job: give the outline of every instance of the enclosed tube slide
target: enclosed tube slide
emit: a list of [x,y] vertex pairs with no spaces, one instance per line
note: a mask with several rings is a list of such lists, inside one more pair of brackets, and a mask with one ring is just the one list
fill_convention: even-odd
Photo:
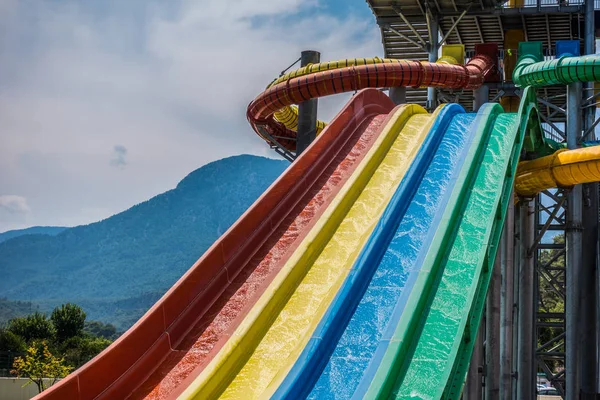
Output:
[[401,60],[383,59],[381,63],[358,65],[311,73],[297,77],[290,76],[285,80],[273,85],[262,93],[248,106],[247,117],[255,132],[270,144],[274,144],[271,138],[275,138],[279,144],[294,152],[296,133],[274,118],[274,113],[291,105],[315,98],[367,88],[394,87],[441,87],[458,89],[462,88],[471,89],[478,88],[495,66],[493,60],[488,56],[481,54],[475,56],[465,65],[453,65],[446,63],[437,63]]
[[135,391],[135,397],[165,398],[176,394],[182,381],[190,374],[196,373],[224,343],[249,309],[313,227],[360,163],[377,138],[384,118],[395,106],[386,95],[376,90],[362,91],[351,100],[323,133],[242,216],[205,253],[141,319],[115,342],[91,361],[37,397],[39,399],[104,399],[127,398]]
[[554,85],[558,84],[565,85],[576,82],[595,82],[600,81],[600,56],[595,55],[572,57],[565,56],[560,58],[547,61],[540,61],[540,57],[533,54],[525,54],[519,61],[513,73],[513,81],[517,86],[526,87],[540,87]]
[[578,184],[594,182],[600,182],[600,146],[595,146],[573,150],[559,150],[555,154],[530,161],[521,162],[519,165],[515,182],[515,189],[518,194],[524,196],[532,196],[544,190],[552,188],[567,188]]

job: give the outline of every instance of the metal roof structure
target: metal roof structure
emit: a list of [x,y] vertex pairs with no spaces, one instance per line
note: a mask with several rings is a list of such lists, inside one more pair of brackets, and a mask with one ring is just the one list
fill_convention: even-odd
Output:
[[[584,5],[583,0],[568,1],[556,0],[526,0],[518,8],[511,4],[487,0],[471,1],[441,0],[367,0],[380,28],[385,57],[415,60],[428,60],[431,47],[430,35],[437,27],[442,44],[464,44],[468,56],[473,53],[476,44],[493,42],[498,44],[502,60],[506,30],[516,29],[524,32],[526,41],[542,41],[545,54],[550,57],[555,55],[556,40],[583,40],[583,18]],[[473,91],[454,92],[438,88],[439,98],[442,102],[458,102],[469,111],[473,106]],[[550,104],[560,107],[564,101],[565,91],[564,87],[551,87],[543,90],[540,94]],[[427,88],[407,89],[407,102],[413,102],[427,106]],[[491,85],[489,92],[489,101],[497,101],[503,95],[512,94],[514,89],[509,85]],[[555,122],[563,122],[564,115],[557,115]],[[430,104],[430,109],[438,104]]]

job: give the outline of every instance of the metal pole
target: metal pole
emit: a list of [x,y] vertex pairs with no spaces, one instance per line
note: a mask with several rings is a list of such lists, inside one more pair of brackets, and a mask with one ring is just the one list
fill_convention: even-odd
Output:
[[[598,183],[584,184],[582,189],[585,194],[582,213],[583,229],[584,233],[581,246],[585,251],[582,255],[582,271],[579,301],[581,314],[579,319],[581,336],[580,348],[585,350],[580,352],[581,390],[585,393],[595,393],[600,392],[600,373],[599,356],[600,346],[598,342],[597,332],[600,327],[600,316],[596,312],[598,305],[600,290],[597,285],[597,263],[599,238],[598,233],[598,221],[599,217],[598,200]],[[595,21],[594,0],[585,0],[584,54],[595,54]],[[584,131],[593,130],[596,114],[596,107],[586,107],[585,112],[585,120]],[[594,82],[585,82],[584,97],[591,97],[594,93]],[[596,140],[595,132],[585,139]]]
[[[580,287],[582,267],[582,185],[576,185],[568,195],[566,239],[566,301],[565,308],[566,330],[566,373],[566,399],[579,399],[581,381],[579,348],[580,350],[580,299],[581,291]],[[582,83],[574,83],[567,86],[567,145],[570,150],[578,147],[578,140],[581,134],[581,113]]]
[[517,398],[521,400],[533,399],[535,394],[534,385],[535,380],[534,336],[534,259],[533,254],[530,250],[533,244],[535,235],[534,216],[534,205],[531,200],[527,199],[522,202],[520,213],[520,233],[521,241],[520,252],[521,262],[519,274],[519,297],[518,350],[519,357],[518,366]]
[[[309,146],[316,137],[317,110],[318,104],[318,99],[312,99],[307,101],[303,102],[298,105],[298,121],[296,149],[296,154],[299,155]],[[309,64],[315,64],[320,62],[320,53],[312,50],[308,50],[301,53],[301,66],[305,66]]]
[[389,96],[392,101],[397,105],[406,103],[406,87],[393,87],[389,89]]
[[598,344],[596,338],[598,323],[596,315],[596,298],[598,290],[596,284],[596,265],[598,237],[598,183],[582,184],[584,202],[582,213],[584,231],[581,248],[586,250],[582,252],[582,275],[580,285],[580,324],[581,340],[579,347],[584,350],[580,352],[581,390],[585,393],[596,393],[597,382],[599,373],[597,361]]
[[473,109],[474,111],[478,111],[481,106],[482,106],[489,101],[489,89],[490,88],[485,85],[484,85],[479,88],[475,90],[474,91],[474,98]]
[[[429,40],[429,56],[428,58],[429,62],[436,62],[438,58],[438,49],[439,51],[438,41],[439,37],[438,36],[439,32],[438,27],[438,17],[434,15],[433,18],[430,18],[430,30],[431,34]],[[437,107],[437,93],[436,88],[428,88],[428,108],[432,110]]]
[[500,308],[500,296],[501,274],[502,252],[498,251],[493,267],[486,303],[485,353],[485,363],[486,367],[485,372],[485,400],[496,400],[500,399]]
[[512,395],[512,351],[513,319],[513,307],[514,299],[513,292],[514,288],[513,281],[514,277],[513,273],[514,269],[513,261],[514,243],[514,203],[510,202],[508,207],[506,219],[501,242],[501,279],[500,302],[500,316],[501,320],[500,325],[500,376],[499,399],[510,399]]
[[482,375],[483,353],[483,318],[479,328],[473,350],[463,394],[463,400],[482,400]]
[[[595,15],[594,6],[594,0],[585,0],[585,15],[584,19],[585,23],[584,30],[584,54],[595,54],[595,23],[594,19]],[[596,107],[588,107],[585,111],[585,120],[586,118],[585,130],[591,127],[595,119]],[[593,95],[594,83],[592,82],[586,82],[585,85],[586,91],[584,92],[586,97]],[[592,138],[593,141],[596,138]]]
[[513,318],[512,353],[513,356],[511,365],[512,399],[517,399],[518,379],[518,365],[520,359],[518,351],[519,342],[518,338],[519,332],[519,311],[520,279],[518,279],[523,261],[521,258],[521,249],[523,242],[523,235],[521,229],[521,221],[522,207],[514,207],[514,224],[513,228],[516,233],[515,238],[515,244],[513,254],[513,259],[514,263],[513,270],[513,284],[514,288],[513,293],[513,297],[512,314]]

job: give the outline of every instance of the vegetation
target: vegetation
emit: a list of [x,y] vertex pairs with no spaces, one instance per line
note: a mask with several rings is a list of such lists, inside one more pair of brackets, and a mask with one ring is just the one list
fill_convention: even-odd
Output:
[[[55,357],[49,350],[46,341],[34,341],[27,350],[27,354],[23,357],[16,357],[14,361],[14,370],[11,372],[18,377],[25,377],[29,379],[28,384],[35,383],[40,393],[48,387],[53,385],[57,380],[66,376],[73,368],[65,364],[64,359]],[[50,379],[47,385],[46,379]]]
[[51,320],[56,331],[56,339],[61,342],[63,342],[73,337],[79,337],[83,332],[86,315],[80,307],[69,303],[66,304],[54,309],[51,315]]
[[85,309],[89,319],[113,323],[121,331],[133,324],[264,191],[286,168],[288,162],[246,155],[227,158],[206,165],[188,175],[173,189],[98,223],[66,229],[56,235],[26,234],[0,243],[0,293],[8,298],[32,301],[42,312],[49,313],[58,305],[69,302],[78,304]]
[[0,353],[5,354],[9,366],[0,367],[9,370],[12,366],[12,373],[18,376],[29,377],[31,381],[37,385],[40,391],[45,389],[43,378],[51,378],[51,382],[64,376],[69,372],[79,367],[94,357],[108,346],[117,338],[119,334],[113,325],[95,321],[86,321],[86,313],[76,304],[64,304],[54,309],[49,319],[45,314],[37,312],[27,316],[14,318],[8,322],[4,328],[0,328]]

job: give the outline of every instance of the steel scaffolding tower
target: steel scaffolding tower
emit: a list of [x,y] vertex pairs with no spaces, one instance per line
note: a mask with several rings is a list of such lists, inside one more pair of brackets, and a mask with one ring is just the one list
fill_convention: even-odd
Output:
[[[599,311],[597,262],[598,254],[598,184],[564,190],[546,191],[532,199],[520,199],[520,205],[509,211],[497,263],[500,272],[491,286],[486,317],[477,340],[482,349],[475,349],[464,397],[470,399],[486,398],[517,399],[535,398],[536,371],[541,372],[568,399],[598,392],[598,328]],[[547,60],[556,56],[556,40],[579,40],[582,54],[594,54],[594,0],[517,0],[508,4],[491,0],[470,1],[444,0],[367,0],[379,24],[386,58],[431,59],[436,48],[430,38],[437,35],[438,44],[465,44],[468,59],[477,43],[498,42],[502,59],[505,31],[517,29],[523,32],[525,41],[542,41]],[[578,148],[586,140],[595,140],[595,129],[599,122],[595,114],[599,94],[592,84],[575,84],[568,86],[553,86],[538,90],[539,108],[546,137]],[[469,91],[429,90],[408,88],[402,95],[403,100],[432,108],[440,102],[459,102],[469,111],[480,104],[473,104],[474,94]],[[504,96],[521,94],[509,81],[501,84],[488,84],[487,100],[494,102]],[[555,300],[552,304],[540,294],[540,288],[551,299]]]

